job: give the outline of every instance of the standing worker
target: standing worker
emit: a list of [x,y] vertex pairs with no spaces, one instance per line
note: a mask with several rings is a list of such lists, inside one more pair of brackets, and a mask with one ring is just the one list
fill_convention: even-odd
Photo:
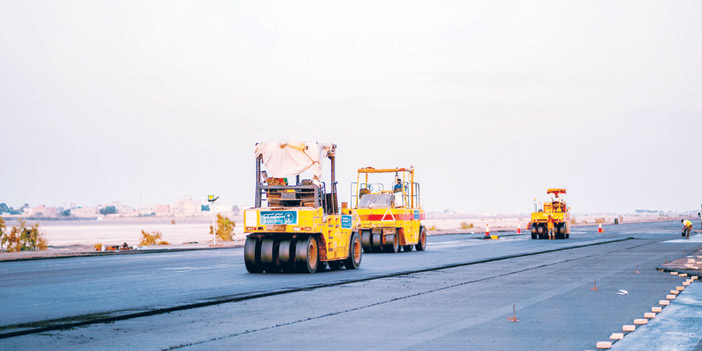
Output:
[[402,182],[399,176],[396,174],[395,176],[396,180],[396,184],[394,185],[393,190],[394,193],[401,192],[402,192]]
[[689,237],[693,224],[692,226],[692,222],[686,219],[684,219],[680,221],[684,224],[684,226],[682,234],[686,239],[689,239]]
[[549,240],[554,240],[554,226],[555,228],[554,222],[554,218],[549,213],[547,224],[548,233],[549,237]]

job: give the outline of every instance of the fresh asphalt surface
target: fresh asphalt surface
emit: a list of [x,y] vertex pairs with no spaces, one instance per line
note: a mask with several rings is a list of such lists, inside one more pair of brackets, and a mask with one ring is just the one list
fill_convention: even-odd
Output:
[[[260,349],[272,347],[327,345],[336,349],[504,349],[575,350],[594,349],[595,344],[643,315],[683,279],[654,270],[666,259],[675,259],[700,247],[699,242],[663,243],[680,237],[679,221],[647,224],[605,225],[605,234],[596,234],[596,227],[574,228],[570,240],[530,240],[529,235],[504,236],[499,240],[477,240],[481,234],[430,236],[427,251],[395,254],[365,254],[359,271],[327,271],[314,274],[248,274],[243,265],[243,249],[212,250],[103,257],[85,257],[0,263],[0,297],[3,302],[0,325],[0,348],[23,349],[30,345],[67,349],[124,348],[164,349],[181,347],[199,349]],[[126,316],[124,320],[11,337],[11,333],[93,320],[107,320],[116,316]],[[520,322],[508,322],[514,304]],[[155,315],[135,318],[128,316],[145,312]],[[617,295],[619,288],[627,290],[629,295]],[[598,291],[592,290],[596,278]],[[163,314],[173,308],[182,310]]]

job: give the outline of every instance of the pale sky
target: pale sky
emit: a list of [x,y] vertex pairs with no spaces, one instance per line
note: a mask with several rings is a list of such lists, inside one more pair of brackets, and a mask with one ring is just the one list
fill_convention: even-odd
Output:
[[565,187],[574,212],[631,212],[637,209],[698,210],[702,199],[702,133],[702,1],[458,1],[454,2],[304,1],[47,1],[1,0],[0,5],[0,143],[1,153],[0,201],[16,207],[24,203],[61,206],[65,202],[93,205],[115,201],[133,205],[171,202],[188,194],[198,199],[214,192],[224,204],[253,205],[254,145],[257,141],[304,140],[336,143],[340,196],[345,202],[359,167],[415,166],[427,211],[451,209],[468,213],[527,213],[533,209],[533,197],[544,201],[548,187]]

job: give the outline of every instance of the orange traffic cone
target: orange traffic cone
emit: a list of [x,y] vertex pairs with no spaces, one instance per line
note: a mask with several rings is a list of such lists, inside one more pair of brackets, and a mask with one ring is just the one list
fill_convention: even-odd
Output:
[[598,231],[598,233],[602,233],[605,231],[602,229],[602,225],[600,224],[599,224]]
[[489,224],[486,224],[486,230],[484,239],[488,239],[490,238],[489,229]]
[[520,222],[519,224],[518,222],[517,227],[517,234],[521,234]]

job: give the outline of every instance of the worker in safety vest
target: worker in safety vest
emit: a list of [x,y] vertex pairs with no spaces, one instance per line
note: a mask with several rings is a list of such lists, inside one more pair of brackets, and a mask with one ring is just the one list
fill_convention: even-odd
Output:
[[547,226],[549,238],[549,240],[553,240],[555,239],[554,234],[554,226],[555,228],[554,220],[551,214],[548,217]]
[[689,239],[689,235],[693,225],[692,226],[692,222],[686,219],[680,221],[684,224],[684,226],[682,234],[686,239]]

